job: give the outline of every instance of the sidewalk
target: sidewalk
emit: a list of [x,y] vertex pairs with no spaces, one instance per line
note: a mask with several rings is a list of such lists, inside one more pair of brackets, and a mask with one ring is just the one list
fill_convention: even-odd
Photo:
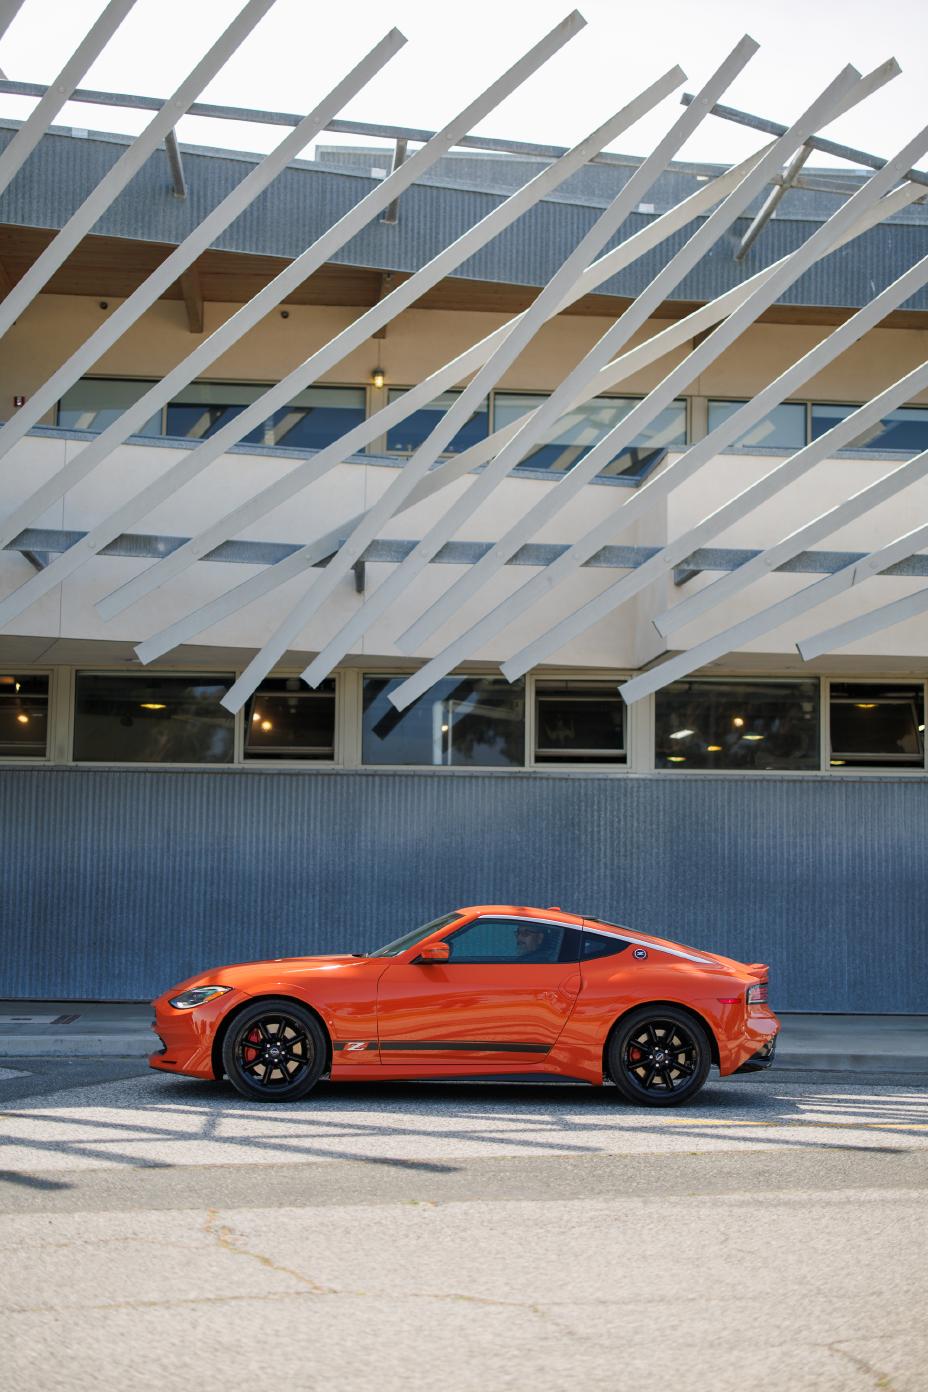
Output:
[[[0,1001],[0,1058],[111,1057],[145,1058],[157,1046],[150,1025],[153,1013],[147,1003],[96,1003],[65,1001]],[[788,1070],[859,1071],[920,1074],[928,1078],[928,1016],[887,1016],[788,1014],[780,1015],[783,1027],[777,1049],[777,1065]]]

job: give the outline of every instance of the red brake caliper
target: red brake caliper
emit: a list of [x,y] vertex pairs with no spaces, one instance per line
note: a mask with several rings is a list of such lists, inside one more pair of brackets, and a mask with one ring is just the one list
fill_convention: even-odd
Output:
[[245,1061],[251,1063],[257,1055],[260,1042],[260,1034],[256,1027],[246,1037],[243,1047],[243,1052],[250,1049],[250,1057],[246,1053]]

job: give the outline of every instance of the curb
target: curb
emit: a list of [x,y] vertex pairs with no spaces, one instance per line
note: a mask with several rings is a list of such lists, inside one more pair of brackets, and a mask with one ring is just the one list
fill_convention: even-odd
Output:
[[158,1046],[154,1035],[146,1030],[145,1034],[133,1033],[97,1035],[34,1035],[0,1036],[0,1058],[54,1058],[87,1057],[91,1058],[116,1057],[147,1058]]
[[849,1073],[866,1072],[906,1073],[916,1075],[928,1075],[928,1057],[915,1055],[898,1055],[879,1053],[833,1053],[814,1051],[792,1053],[778,1048],[774,1066],[795,1071],[829,1071]]

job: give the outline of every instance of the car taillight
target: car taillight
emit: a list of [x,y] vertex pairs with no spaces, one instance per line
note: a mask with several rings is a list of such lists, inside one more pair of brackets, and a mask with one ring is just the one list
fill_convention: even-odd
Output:
[[762,982],[749,987],[747,991],[747,1004],[768,1003],[768,982]]

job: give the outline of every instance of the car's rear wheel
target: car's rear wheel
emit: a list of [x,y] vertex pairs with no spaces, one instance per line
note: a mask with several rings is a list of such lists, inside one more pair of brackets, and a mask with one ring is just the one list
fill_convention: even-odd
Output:
[[293,1001],[272,999],[258,1002],[247,1008],[233,1020],[225,1035],[222,1052],[224,1070],[237,1091],[248,1099],[261,1101],[293,1101],[307,1094],[314,1086],[323,1072],[326,1058],[326,1041],[320,1025],[311,1013]]
[[618,1023],[610,1039],[607,1060],[612,1079],[622,1096],[630,1102],[655,1107],[678,1105],[694,1097],[706,1082],[711,1062],[711,1050],[707,1032],[693,1017],[672,1007],[655,1005],[641,1007],[631,1012]]

